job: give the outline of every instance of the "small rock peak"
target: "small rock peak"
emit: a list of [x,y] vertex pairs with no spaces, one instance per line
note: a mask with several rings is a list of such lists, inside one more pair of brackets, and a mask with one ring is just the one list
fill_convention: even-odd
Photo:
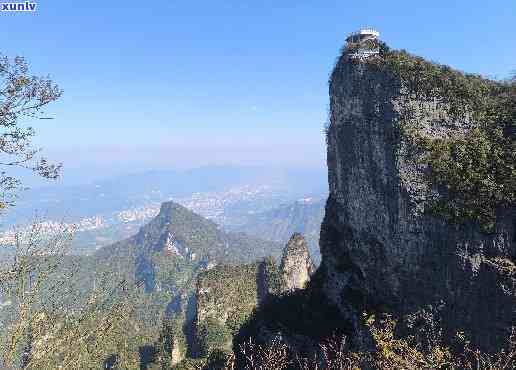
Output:
[[308,253],[308,245],[304,237],[301,233],[295,232],[287,243],[283,251],[282,264],[284,259],[291,255],[303,253]]
[[163,202],[160,207],[160,210],[158,216],[160,215],[163,216],[168,216],[172,214],[175,210],[179,209],[180,206],[174,202],[170,201],[168,202]]
[[286,245],[284,249],[281,263],[280,270],[286,290],[290,290],[303,289],[313,273],[315,268],[309,253],[308,245],[302,234],[298,233],[294,233]]
[[193,214],[190,210],[179,204],[173,201],[169,201],[161,203],[160,210],[157,216],[157,219],[161,220],[162,223],[168,225],[172,225],[177,219],[181,219],[185,215]]

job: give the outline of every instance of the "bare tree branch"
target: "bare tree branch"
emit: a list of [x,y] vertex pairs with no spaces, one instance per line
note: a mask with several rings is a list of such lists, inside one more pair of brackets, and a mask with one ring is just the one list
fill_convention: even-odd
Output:
[[[42,109],[52,102],[60,98],[63,91],[47,77],[30,76],[28,65],[24,58],[18,56],[11,60],[0,53],[0,130],[4,130],[0,134],[0,168],[18,167],[27,169],[44,178],[51,179],[58,178],[62,165],[49,163],[45,158],[36,159],[36,155],[42,150],[33,148],[32,141],[35,132],[32,127],[21,127],[20,119],[29,118],[36,119],[41,117]],[[14,203],[16,190],[20,189],[21,181],[8,175],[6,170],[0,170],[0,208],[4,208]]]

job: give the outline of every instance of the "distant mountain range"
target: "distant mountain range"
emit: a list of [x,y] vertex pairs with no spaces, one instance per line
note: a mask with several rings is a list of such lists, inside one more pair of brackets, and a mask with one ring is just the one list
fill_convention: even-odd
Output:
[[221,263],[228,264],[248,263],[270,255],[278,256],[282,248],[281,243],[267,241],[241,233],[225,232],[215,223],[174,202],[167,202],[162,204],[158,215],[140,229],[137,234],[129,238],[98,250],[94,255],[100,264],[110,264],[109,271],[119,271],[126,268],[131,272],[127,277],[144,282],[147,291],[161,290],[165,286],[173,286],[178,284],[176,280],[164,280],[159,278],[168,275],[159,269],[166,271],[173,266],[189,266],[191,270],[206,269]]
[[[264,222],[254,216],[307,196],[320,197],[327,193],[326,177],[323,170],[275,169],[259,167],[245,167],[219,166],[201,168],[185,171],[155,171],[123,176],[96,183],[77,186],[65,187],[59,186],[36,189],[25,192],[14,207],[2,218],[3,231],[0,235],[0,242],[5,245],[13,241],[14,233],[11,227],[16,224],[19,228],[30,224],[36,214],[45,221],[45,225],[50,229],[59,227],[63,223],[70,227],[75,227],[74,252],[80,254],[89,254],[101,247],[129,237],[135,234],[141,226],[157,215],[162,202],[172,200],[223,226],[229,230],[242,231],[252,230],[255,222]],[[286,241],[288,234],[278,239],[274,232],[266,237],[271,240]]]
[[134,208],[155,202],[160,203],[171,198],[184,198],[196,193],[204,193],[223,192],[233,188],[248,186],[254,187],[267,186],[273,191],[282,193],[295,199],[308,194],[319,194],[327,192],[326,174],[324,169],[292,169],[257,167],[214,166],[180,171],[152,171],[121,176],[94,183],[74,186],[62,186],[58,184],[41,188],[32,189],[21,193],[16,205],[0,219],[4,227],[29,222],[36,212],[48,219],[57,220],[68,220],[95,216]]
[[288,203],[267,211],[255,213],[247,216],[243,224],[235,225],[228,225],[228,230],[241,231],[268,240],[279,242],[283,244],[287,242],[292,235],[297,232],[304,234],[309,246],[310,253],[316,264],[320,262],[319,239],[320,227],[324,216],[325,204],[325,198],[310,197],[301,199],[294,202]]
[[[157,335],[161,327],[161,316],[174,306],[175,298],[186,295],[193,295],[197,274],[221,264],[230,265],[253,262],[270,255],[278,258],[283,247],[280,243],[267,241],[241,233],[225,231],[213,222],[174,202],[165,202],[161,206],[157,215],[132,236],[111,245],[103,247],[88,256],[65,256],[40,292],[43,302],[48,302],[56,313],[77,309],[85,303],[91,293],[98,289],[101,280],[111,285],[124,281],[131,287],[143,282],[144,291],[136,290],[137,294],[133,302],[138,327]],[[16,305],[12,305],[9,297],[0,297],[0,322],[8,317],[12,317]],[[51,287],[59,287],[60,291],[69,291],[74,293],[69,295],[55,294]]]
[[[198,273],[225,266],[254,263],[268,256],[278,259],[286,241],[296,231],[305,233],[312,249],[318,252],[317,243],[324,202],[325,187],[310,173],[281,172],[260,176],[250,171],[237,177],[228,176],[225,180],[200,182],[194,194],[178,188],[173,192],[150,184],[160,184],[158,175],[154,174],[148,178],[129,177],[95,185],[71,188],[61,193],[56,190],[42,191],[37,204],[49,204],[53,206],[47,214],[55,214],[42,224],[42,231],[58,229],[64,225],[54,220],[69,206],[75,205],[73,216],[66,215],[65,227],[75,227],[76,233],[74,244],[76,255],[66,256],[41,292],[43,303],[51,305],[49,311],[58,317],[80,311],[98,291],[112,291],[119,282],[126,282],[132,295],[130,302],[131,320],[137,330],[128,334],[129,342],[139,346],[160,335],[163,328],[163,318],[190,323],[194,321],[195,291]],[[9,297],[1,297],[0,318],[16,317],[16,306]],[[3,244],[10,244],[13,234],[3,232]],[[55,294],[51,288],[57,286],[70,294]],[[188,178],[192,181],[200,181],[201,175],[197,173]],[[160,199],[169,197],[175,200],[161,203]],[[138,187],[143,194],[137,195]],[[122,298],[115,294],[112,299]],[[187,304],[187,309],[178,307]],[[9,261],[6,254],[3,261]]]

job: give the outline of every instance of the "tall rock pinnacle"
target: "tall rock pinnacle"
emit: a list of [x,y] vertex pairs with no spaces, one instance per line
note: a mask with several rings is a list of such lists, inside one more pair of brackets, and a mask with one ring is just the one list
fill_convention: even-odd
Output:
[[299,233],[294,233],[288,242],[283,252],[280,269],[283,279],[285,289],[288,290],[302,289],[310,279],[310,277],[314,271],[314,266],[309,253],[308,245],[304,237]]
[[[440,316],[446,318],[446,331],[451,335],[461,330],[468,330],[475,344],[487,349],[496,347],[505,340],[507,329],[516,322],[516,268],[511,260],[515,254],[514,210],[501,208],[495,230],[486,234],[474,223],[454,224],[430,212],[430,200],[441,196],[441,190],[426,180],[427,169],[415,157],[422,151],[408,135],[416,135],[424,140],[460,137],[471,129],[471,121],[454,118],[446,109],[446,99],[439,99],[434,95],[425,98],[422,94],[407,93],[409,86],[394,72],[411,73],[410,69],[420,65],[434,72],[433,81],[447,78],[440,86],[450,82],[449,74],[454,73],[465,80],[469,77],[402,52],[390,51],[386,56],[376,56],[362,61],[351,58],[344,52],[334,69],[330,81],[330,121],[327,138],[327,157],[330,193],[321,232],[321,268],[325,275],[323,289],[329,300],[336,304],[353,325],[360,322],[360,313],[387,306],[400,317],[416,313],[424,307],[440,307]],[[419,84],[426,83],[419,75]],[[399,69],[393,72],[392,65]]]

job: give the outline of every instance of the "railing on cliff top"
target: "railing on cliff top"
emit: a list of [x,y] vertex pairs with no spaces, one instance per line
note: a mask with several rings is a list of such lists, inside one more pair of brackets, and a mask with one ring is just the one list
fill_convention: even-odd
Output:
[[367,27],[355,32],[351,32],[346,39],[347,44],[346,46],[347,54],[352,58],[356,58],[363,59],[373,55],[379,54],[379,38],[380,33],[373,28]]

